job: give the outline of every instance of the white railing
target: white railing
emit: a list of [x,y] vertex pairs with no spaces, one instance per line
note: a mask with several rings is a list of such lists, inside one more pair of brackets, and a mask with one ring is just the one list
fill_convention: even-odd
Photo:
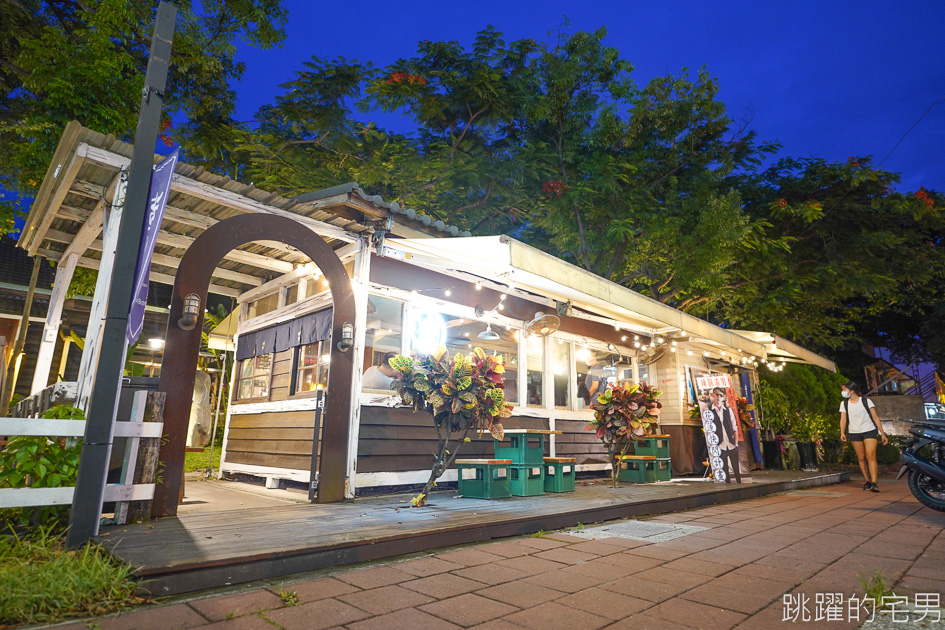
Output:
[[[127,520],[127,502],[153,500],[155,483],[133,484],[140,438],[162,438],[163,422],[143,422],[147,392],[135,392],[130,422],[115,422],[113,436],[128,440],[121,473],[121,484],[105,484],[103,502],[116,502],[116,523],[121,524]],[[0,436],[84,437],[86,421],[37,418],[0,418]],[[57,487],[53,488],[0,488],[0,508],[38,507],[45,506],[69,505],[73,502],[75,487]]]

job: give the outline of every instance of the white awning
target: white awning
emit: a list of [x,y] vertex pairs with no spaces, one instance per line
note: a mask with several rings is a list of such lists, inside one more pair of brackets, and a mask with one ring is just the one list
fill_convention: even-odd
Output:
[[542,251],[506,236],[486,236],[446,239],[387,239],[385,254],[420,265],[474,274],[484,278],[498,279],[505,283],[514,282],[515,287],[550,297],[625,325],[658,334],[680,331],[699,341],[704,341],[761,358],[765,357],[766,345],[697,318],[596,275]]
[[238,309],[236,309],[229,314],[215,327],[208,334],[208,347],[214,350],[231,351],[235,351],[234,337],[237,331],[238,319]]
[[818,366],[833,372],[837,372],[835,363],[797,344],[772,333],[757,331],[750,331],[738,330],[733,332],[764,345],[766,349],[766,356],[768,361],[780,361],[802,363]]

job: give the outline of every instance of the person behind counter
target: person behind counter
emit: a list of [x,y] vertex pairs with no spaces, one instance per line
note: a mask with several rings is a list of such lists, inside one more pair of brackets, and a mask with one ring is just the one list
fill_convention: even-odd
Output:
[[391,389],[391,383],[397,375],[397,371],[390,365],[389,360],[398,354],[393,352],[383,353],[381,358],[380,365],[369,367],[364,373],[362,379],[362,388],[366,389],[385,390]]

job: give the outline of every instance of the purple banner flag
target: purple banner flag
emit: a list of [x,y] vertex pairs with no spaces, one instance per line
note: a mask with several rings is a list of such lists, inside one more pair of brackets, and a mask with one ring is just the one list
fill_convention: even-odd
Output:
[[149,287],[149,279],[150,263],[169,194],[172,180],[178,158],[178,149],[153,168],[149,191],[147,214],[141,237],[135,275],[135,284],[136,288],[130,308],[126,336],[129,345],[135,344],[142,332]]

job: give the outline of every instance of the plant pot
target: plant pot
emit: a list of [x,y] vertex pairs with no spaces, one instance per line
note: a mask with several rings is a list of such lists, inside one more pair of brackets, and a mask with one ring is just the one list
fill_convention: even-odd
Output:
[[814,442],[797,442],[797,446],[800,459],[800,467],[802,471],[818,471],[816,453],[816,446]]
[[779,444],[777,440],[763,440],[763,453],[764,467],[769,470],[783,470],[784,466]]

